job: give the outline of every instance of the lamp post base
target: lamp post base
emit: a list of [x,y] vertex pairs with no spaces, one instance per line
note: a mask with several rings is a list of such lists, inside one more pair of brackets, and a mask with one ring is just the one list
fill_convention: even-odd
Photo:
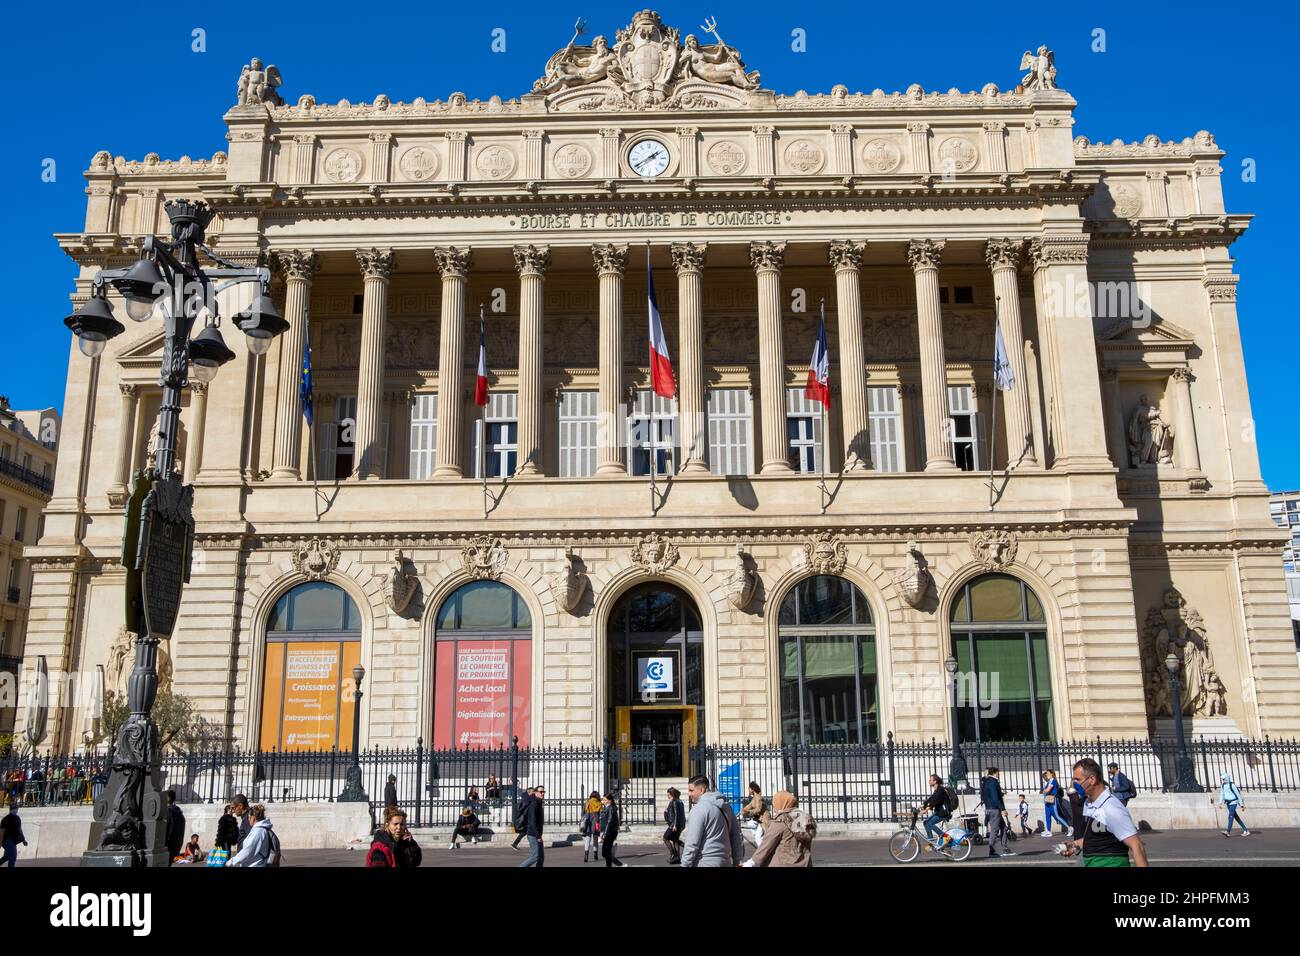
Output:
[[1194,764],[1191,757],[1183,755],[1175,757],[1175,785],[1172,792],[1181,793],[1199,793],[1204,792],[1204,788],[1198,783],[1195,777]]
[[170,856],[167,850],[163,849],[152,851],[146,849],[132,850],[88,850],[83,852],[79,865],[84,868],[98,868],[123,869],[141,867],[154,867],[165,868],[170,866]]

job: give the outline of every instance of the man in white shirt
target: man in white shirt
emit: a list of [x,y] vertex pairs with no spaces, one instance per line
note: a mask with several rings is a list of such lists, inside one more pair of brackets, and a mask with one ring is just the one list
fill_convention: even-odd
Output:
[[[1084,790],[1086,797],[1083,807],[1084,824],[1081,837],[1066,845],[1063,855],[1070,857],[1082,851],[1085,866],[1092,867],[1149,867],[1144,844],[1137,835],[1138,831],[1127,808],[1107,787],[1100,765],[1090,758],[1083,758],[1074,765],[1072,777]],[[1131,850],[1133,859],[1132,865],[1129,860]]]

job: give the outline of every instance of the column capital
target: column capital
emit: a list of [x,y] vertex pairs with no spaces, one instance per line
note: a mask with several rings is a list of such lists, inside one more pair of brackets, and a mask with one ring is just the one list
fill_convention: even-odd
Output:
[[751,264],[755,272],[761,273],[765,271],[781,271],[783,267],[786,242],[760,241],[750,243],[750,252]]
[[699,132],[699,127],[691,126],[679,126],[675,128],[675,132],[680,136],[690,137],[691,136],[696,136]]
[[1174,381],[1183,382],[1190,382],[1193,377],[1191,370],[1187,367],[1176,367],[1171,371],[1170,376]]
[[539,245],[527,244],[513,246],[512,251],[516,268],[521,277],[529,275],[543,275],[549,267],[551,259],[550,247],[546,245]]
[[1118,369],[1111,367],[1103,367],[1100,371],[1100,377],[1105,381],[1118,381]]
[[376,131],[369,134],[369,140],[378,143],[386,143],[391,142],[393,133],[385,131]]
[[310,281],[312,277],[319,269],[319,256],[312,250],[277,250],[272,253],[274,266],[289,280],[296,279]]
[[388,280],[396,264],[396,256],[392,249],[384,250],[373,248],[368,250],[356,250],[356,256],[363,275],[367,279],[374,278]]
[[617,139],[621,134],[621,128],[605,127],[598,130],[598,131],[602,138],[611,139]]
[[197,395],[205,395],[208,391],[208,387],[209,383],[190,379],[189,386],[193,393]]
[[472,250],[467,247],[446,246],[434,248],[433,253],[438,270],[444,279],[456,277],[465,278],[472,265]]
[[1000,269],[1018,269],[1024,257],[1025,240],[1021,238],[1006,238],[992,238],[986,241],[984,249],[984,254],[990,269],[996,271]]
[[924,133],[930,131],[930,124],[923,122],[912,122],[907,124],[907,131],[910,133]]
[[467,139],[467,131],[463,130],[449,130],[444,133],[447,140],[451,141],[462,142]]
[[701,271],[707,256],[707,243],[680,242],[671,244],[670,249],[671,257],[674,268],[679,276],[693,273],[697,274]]
[[607,243],[593,245],[592,250],[594,262],[598,275],[623,275],[627,265],[629,254],[628,246],[624,244],[616,244]]
[[830,264],[838,271],[842,269],[858,270],[861,266],[862,258],[866,243],[862,241],[842,240],[834,240],[829,244],[828,257]]
[[129,398],[135,398],[138,393],[138,386],[132,383],[124,382],[120,382],[119,387],[120,391],[123,396]]
[[943,240],[914,240],[909,243],[907,250],[908,263],[915,272],[924,269],[937,269],[940,265],[942,254],[946,244]]
[[1031,239],[1029,245],[1029,256],[1036,270],[1053,265],[1074,264],[1087,264],[1088,254],[1088,236],[1044,236]]
[[537,128],[530,128],[523,131],[523,135],[526,140],[540,140],[544,138],[546,130]]
[[999,132],[1003,131],[1007,128],[1007,124],[1003,121],[986,121],[982,124],[984,130],[992,132]]

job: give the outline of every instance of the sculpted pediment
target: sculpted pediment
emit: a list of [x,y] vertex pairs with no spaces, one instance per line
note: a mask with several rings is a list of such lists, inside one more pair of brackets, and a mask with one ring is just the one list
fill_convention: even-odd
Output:
[[715,43],[702,43],[692,34],[679,41],[679,30],[663,25],[658,14],[648,10],[638,13],[627,27],[617,31],[613,45],[602,35],[595,36],[590,46],[577,43],[587,33],[587,22],[579,19],[568,44],[549,58],[543,75],[533,85],[531,96],[543,98],[547,112],[608,111],[655,109],[716,109],[742,107],[748,103],[750,92],[759,90],[759,72],[748,70],[736,49],[725,44],[719,35],[716,20],[707,20],[701,31],[711,35]]
[[1151,323],[1144,326],[1128,318],[1117,321],[1103,330],[1098,336],[1099,343],[1103,346],[1125,346],[1140,345],[1187,350],[1195,344],[1195,337],[1191,332],[1169,321],[1158,317],[1152,317]]

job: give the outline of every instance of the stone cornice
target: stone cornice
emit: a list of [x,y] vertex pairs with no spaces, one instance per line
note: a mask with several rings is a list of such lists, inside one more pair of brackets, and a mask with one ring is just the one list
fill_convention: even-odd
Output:
[[1084,225],[1093,246],[1115,249],[1166,250],[1229,246],[1246,231],[1254,216],[1245,214],[1174,217],[1163,219],[1111,220],[1087,220]]
[[1074,141],[1074,152],[1077,157],[1122,158],[1186,158],[1207,155],[1224,156],[1210,132],[1202,130],[1193,137],[1186,137],[1180,142],[1162,141],[1154,134],[1147,135],[1141,142],[1126,142],[1118,138],[1109,143],[1099,142],[1093,143],[1085,136],[1077,136]]
[[226,176],[228,158],[226,152],[218,150],[210,159],[195,160],[185,154],[177,160],[163,160],[154,152],[147,153],[142,161],[127,160],[121,156],[112,157],[107,151],[96,152],[85,174],[91,178],[107,175],[116,175],[132,177],[165,176]]

